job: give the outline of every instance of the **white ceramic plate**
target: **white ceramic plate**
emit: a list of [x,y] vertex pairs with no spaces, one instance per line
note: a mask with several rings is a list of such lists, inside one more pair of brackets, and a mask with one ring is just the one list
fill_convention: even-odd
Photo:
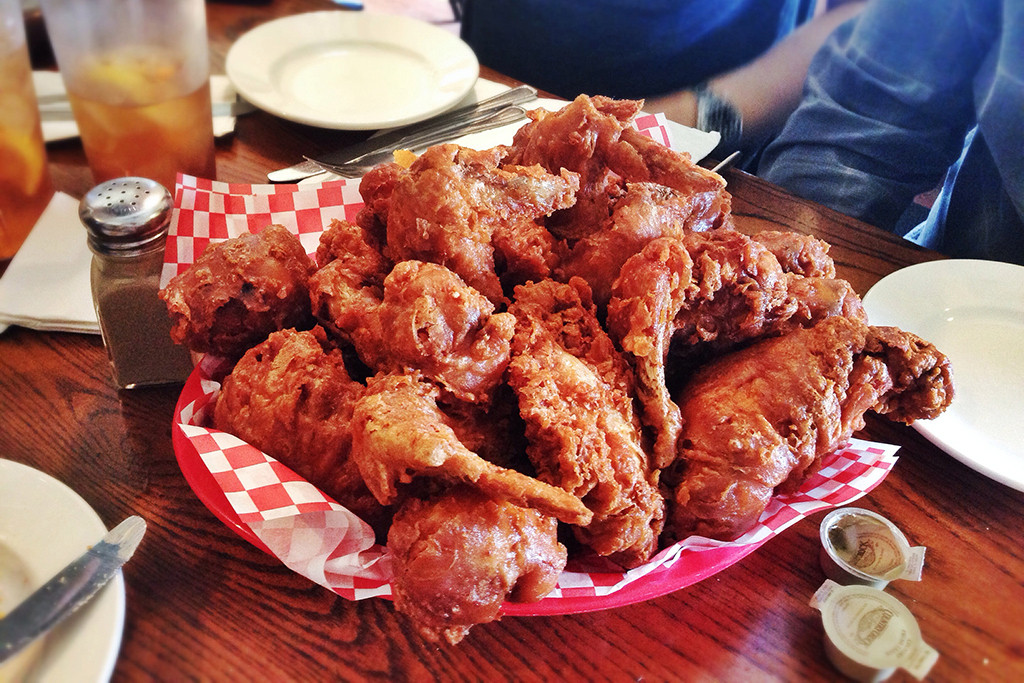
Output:
[[[12,461],[0,459],[0,574],[9,577],[0,583],[0,612],[6,613],[18,602],[103,537],[107,530],[97,513],[77,494],[61,482],[40,471]],[[94,598],[43,638],[37,649],[23,651],[27,657],[15,664],[29,671],[29,680],[99,682],[110,680],[120,646],[125,613],[125,592],[123,578],[120,572]],[[0,681],[13,672],[4,670],[10,661],[0,667]]]
[[365,130],[401,126],[433,116],[455,105],[470,91],[480,69],[473,50],[456,36],[436,26],[407,17],[363,12],[325,11],[288,16],[256,27],[239,38],[229,50],[226,60],[226,72],[238,92],[252,104],[280,117],[305,124],[334,129]]
[[935,420],[919,420],[913,425],[930,440],[967,465],[993,479],[1024,492],[1024,312],[1024,266],[980,260],[941,260],[907,267],[882,278],[863,298],[871,325],[895,325],[935,344],[951,360],[956,395],[949,409]]

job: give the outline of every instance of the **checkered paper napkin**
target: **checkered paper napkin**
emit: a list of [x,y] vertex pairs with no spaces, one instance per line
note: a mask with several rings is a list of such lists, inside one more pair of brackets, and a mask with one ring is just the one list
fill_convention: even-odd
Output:
[[[209,243],[236,237],[247,232],[257,232],[270,224],[282,225],[298,236],[309,255],[314,254],[321,234],[333,219],[354,220],[363,203],[358,191],[359,179],[339,179],[307,184],[243,184],[214,181],[179,174],[175,190],[175,208],[166,248],[161,287],[174,276],[187,269]],[[689,151],[689,140],[676,145],[677,133],[673,133],[674,124],[666,120],[662,114],[642,114],[632,122],[638,129],[653,139],[674,148]]]
[[[219,518],[248,541],[275,556],[294,571],[350,600],[390,596],[391,559],[367,524],[276,460],[237,438],[211,428],[210,409],[219,389],[217,359],[205,358],[185,385],[175,411],[173,428],[175,453],[183,473],[201,501]],[[818,511],[851,503],[879,484],[895,464],[898,447],[855,440],[825,458],[824,466],[795,494],[775,497],[753,529],[732,543],[694,537],[664,549],[645,565],[626,572],[599,558],[573,559],[560,577],[556,589],[539,603],[506,603],[505,614],[522,616],[579,612],[614,607],[652,598],[695,583],[733,564],[794,523]],[[231,184],[179,175],[175,196],[175,209],[165,256],[163,283],[187,268],[208,244],[279,223],[295,233],[311,256],[315,251],[321,234],[334,218],[352,220],[362,205],[357,180],[334,180],[304,185],[265,185]],[[660,115],[638,117],[638,128],[672,147],[671,129]]]

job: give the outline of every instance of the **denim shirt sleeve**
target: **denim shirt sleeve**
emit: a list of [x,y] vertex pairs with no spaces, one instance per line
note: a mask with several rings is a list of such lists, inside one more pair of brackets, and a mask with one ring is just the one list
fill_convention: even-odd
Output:
[[916,194],[937,187],[961,151],[965,135],[974,125],[973,81],[992,44],[999,24],[1000,0],[875,0],[855,19],[838,28],[815,57],[806,81],[803,101],[778,138],[765,150],[759,171],[761,176],[798,194],[875,225],[890,230]]

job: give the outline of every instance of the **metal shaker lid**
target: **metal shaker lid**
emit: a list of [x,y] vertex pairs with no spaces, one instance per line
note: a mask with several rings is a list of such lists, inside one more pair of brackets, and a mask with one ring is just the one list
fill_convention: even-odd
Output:
[[125,255],[143,250],[165,236],[172,216],[173,200],[168,190],[154,180],[138,177],[123,177],[104,182],[91,189],[80,202],[79,215],[88,232],[89,246],[95,253]]

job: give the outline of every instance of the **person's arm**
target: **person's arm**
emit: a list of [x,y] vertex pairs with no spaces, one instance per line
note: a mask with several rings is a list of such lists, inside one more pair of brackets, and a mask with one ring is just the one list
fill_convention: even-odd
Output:
[[916,194],[935,188],[961,151],[967,131],[974,125],[973,80],[995,37],[983,34],[999,21],[989,15],[998,12],[999,0],[872,0],[856,22],[842,26],[832,35],[809,69],[804,98],[781,132],[763,153],[757,174],[797,194],[883,228],[891,229]]
[[[710,80],[707,87],[718,96],[732,103],[742,117],[742,147],[748,147],[778,132],[799,101],[808,66],[813,56],[836,27],[855,16],[863,9],[865,2],[860,0],[845,3],[816,17],[797,29],[756,60],[738,69]],[[685,90],[665,96],[646,100],[644,110],[651,112],[664,112],[667,117],[681,124],[693,127],[697,124],[697,99],[693,90]]]

